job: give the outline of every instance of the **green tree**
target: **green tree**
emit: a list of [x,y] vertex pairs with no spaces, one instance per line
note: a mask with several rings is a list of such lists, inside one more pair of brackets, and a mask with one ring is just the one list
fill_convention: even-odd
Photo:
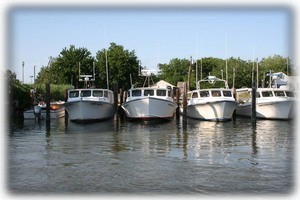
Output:
[[30,93],[29,95],[30,88],[27,84],[23,84],[17,79],[16,78],[16,74],[10,70],[6,70],[5,78],[6,78],[7,85],[7,89],[6,91],[10,108],[13,112],[17,109],[21,110],[25,108],[29,108],[30,107],[32,102],[31,103]]
[[[259,75],[262,76],[262,75],[267,73],[271,70],[273,72],[282,72],[286,74],[291,74],[293,68],[292,68],[290,60],[288,62],[288,58],[283,58],[283,57],[279,55],[276,55],[272,56],[271,58],[271,56],[262,59],[259,64]],[[289,72],[287,72],[287,69],[289,69]],[[289,67],[286,66],[289,65]]]
[[174,85],[177,85],[177,82],[186,81],[188,80],[188,72],[190,64],[190,60],[186,59],[183,59],[175,58],[170,60],[169,64],[159,64],[159,69],[160,71],[159,78],[168,82]]
[[135,51],[131,51],[124,49],[124,47],[120,45],[114,44],[116,43],[111,43],[108,50],[104,49],[96,53],[96,63],[99,81],[102,87],[106,87],[106,53],[107,55],[108,72],[109,82],[109,88],[112,88],[114,84],[118,84],[119,88],[129,89],[131,86],[130,79],[130,75],[132,76],[132,80],[134,81],[138,80],[138,74],[140,66],[137,56],[135,55]]
[[45,83],[47,82],[55,84],[68,84],[72,83],[78,87],[82,87],[83,83],[78,83],[79,77],[79,63],[80,65],[80,74],[88,74],[92,75],[94,58],[92,57],[91,52],[84,48],[76,48],[73,44],[68,48],[64,48],[60,53],[58,57],[54,59],[54,61],[47,67],[42,67],[41,71],[38,75],[37,79],[37,83]]
[[42,66],[39,73],[38,74],[36,79],[36,83],[41,84],[54,82],[54,76],[52,76],[50,69],[50,67],[48,67]]

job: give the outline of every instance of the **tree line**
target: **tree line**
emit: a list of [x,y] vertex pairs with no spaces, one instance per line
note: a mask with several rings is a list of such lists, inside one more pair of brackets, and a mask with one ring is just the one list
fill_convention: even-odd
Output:
[[[177,58],[171,59],[168,64],[159,64],[159,68],[161,71],[159,75],[159,78],[164,80],[175,85],[179,82],[187,82],[190,75],[190,90],[196,88],[196,73],[198,73],[198,81],[210,75],[219,78],[226,80],[226,70],[227,72],[227,76],[228,84],[230,88],[235,87],[233,88],[252,87],[252,70],[256,70],[258,67],[258,76],[259,78],[258,87],[267,86],[269,79],[267,76],[268,73],[282,72],[289,75],[293,75],[295,71],[291,63],[290,58],[285,58],[279,55],[275,55],[264,58],[260,61],[242,60],[241,58],[237,58],[231,57],[226,60],[226,59],[215,58],[211,57],[207,57],[193,61],[190,59],[181,59]],[[190,74],[189,76],[189,67],[191,68]]]
[[[65,47],[55,59],[47,66],[43,66],[36,79],[36,83],[71,84],[77,88],[82,87],[82,83],[78,81],[79,79],[79,64],[81,74],[92,74],[93,70],[93,66],[95,66],[96,81],[95,84],[96,87],[106,87],[106,64],[108,64],[109,84],[109,88],[113,88],[116,83],[124,89],[129,89],[131,85],[130,80],[130,75],[136,85],[143,81],[139,75],[140,69],[147,69],[147,67],[143,66],[136,55],[135,51],[129,51],[122,46],[115,43],[111,43],[108,49],[99,50],[94,58],[88,49],[82,47],[77,49],[73,44],[68,48]],[[196,72],[198,72],[199,79],[204,78],[210,75],[225,79],[227,73],[229,87],[233,87],[233,80],[235,88],[246,87],[251,87],[252,75],[252,69],[258,65],[259,83],[266,82],[266,73],[273,72],[283,72],[290,75],[294,72],[290,58],[285,58],[279,55],[273,55],[259,61],[243,60],[240,58],[229,57],[227,60],[213,57],[206,57],[192,61],[187,58],[173,58],[167,63],[159,63],[159,73],[154,76],[154,80],[164,80],[176,86],[178,82],[188,81],[189,68],[191,69],[190,74],[190,89],[196,88]],[[236,75],[234,80],[234,70]],[[227,71],[226,68],[226,61],[227,63]],[[197,65],[198,70],[195,69]]]
[[[83,82],[79,82],[79,64],[80,66],[80,74],[88,74],[92,75],[93,71],[93,65],[95,68],[95,73],[96,77],[95,86],[98,87],[106,88],[106,66],[108,64],[109,88],[113,88],[114,84],[118,84],[119,88],[128,89],[131,87],[130,76],[136,85],[143,82],[143,78],[139,77],[140,69],[147,69],[147,67],[143,66],[136,55],[135,51],[129,51],[122,46],[115,43],[111,43],[108,49],[99,50],[94,58],[88,49],[83,47],[77,48],[73,45],[63,48],[59,55],[53,59],[48,66],[43,66],[37,76],[35,83],[40,84],[48,83],[65,85],[70,84],[78,88],[82,87]],[[196,71],[198,74],[198,80],[206,77],[210,75],[225,79],[227,70],[227,75],[229,87],[233,87],[233,82],[235,82],[234,88],[251,87],[252,79],[252,69],[258,65],[259,85],[267,81],[266,74],[270,72],[283,72],[290,75],[295,73],[290,58],[285,58],[279,55],[273,55],[259,61],[243,60],[240,58],[235,58],[231,57],[226,60],[212,57],[206,57],[199,59],[193,60],[186,58],[173,58],[167,63],[159,63],[158,67],[159,73],[152,78],[155,80],[164,80],[176,86],[178,82],[187,82],[189,76],[190,84],[190,89],[196,89]]]
[[[117,83],[119,88],[127,89],[131,88],[130,75],[135,86],[141,86],[144,81],[144,77],[140,76],[140,69],[148,69],[139,60],[134,50],[130,51],[115,43],[111,43],[108,49],[99,50],[94,58],[88,49],[83,47],[78,48],[73,45],[63,48],[59,55],[50,60],[48,66],[42,66],[34,85],[24,84],[17,80],[14,72],[7,70],[6,75],[6,79],[8,83],[8,95],[11,101],[28,99],[26,105],[30,105],[28,95],[30,89],[36,88],[38,92],[43,93],[45,83],[49,83],[53,85],[52,94],[53,98],[64,99],[64,91],[72,85],[76,88],[83,87],[83,82],[79,82],[79,64],[80,66],[80,75],[92,75],[94,66],[95,70],[95,77],[96,81],[94,83],[96,87],[106,88],[106,65],[108,69],[109,81],[109,88],[112,89]],[[251,87],[252,83],[252,69],[258,67],[259,81],[259,86],[268,84],[266,74],[270,72],[283,72],[291,76],[296,72],[289,57],[286,58],[279,55],[273,55],[259,61],[243,60],[240,58],[235,58],[231,57],[226,60],[212,57],[206,57],[194,60],[186,58],[173,58],[167,63],[159,63],[158,68],[159,72],[151,78],[155,81],[164,80],[176,86],[178,82],[186,82],[190,80],[189,86],[191,90],[196,88],[196,72],[199,80],[211,75],[224,79],[227,77],[229,87],[241,88],[242,87]]]
[[96,81],[94,83],[96,87],[106,88],[106,65],[108,65],[109,83],[109,88],[112,88],[117,82],[121,87],[130,88],[130,73],[134,80],[137,80],[140,67],[138,59],[134,51],[125,50],[123,46],[111,43],[109,48],[100,50],[97,52],[95,57],[93,57],[90,51],[85,48],[76,48],[73,44],[68,48],[64,48],[57,57],[53,59],[48,66],[43,66],[37,76],[36,83],[69,84],[73,85],[77,88],[83,87],[83,83],[78,81],[79,79],[79,64],[80,66],[80,75],[93,75],[93,66],[95,69],[95,77]]

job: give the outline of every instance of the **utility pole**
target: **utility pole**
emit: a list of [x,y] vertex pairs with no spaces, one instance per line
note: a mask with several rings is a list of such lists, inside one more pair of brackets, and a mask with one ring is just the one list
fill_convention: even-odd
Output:
[[35,70],[36,66],[34,66],[34,77],[33,81],[34,79],[33,83],[35,84],[35,78],[36,80],[35,76],[36,76]]
[[24,85],[24,66],[25,64],[23,60],[22,65],[22,81]]

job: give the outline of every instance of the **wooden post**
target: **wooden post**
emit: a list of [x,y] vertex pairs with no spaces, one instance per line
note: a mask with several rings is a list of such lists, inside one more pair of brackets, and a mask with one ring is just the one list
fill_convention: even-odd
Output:
[[120,95],[119,99],[120,97],[119,101],[118,112],[119,114],[123,111],[121,107],[122,103],[123,105],[124,97],[124,93],[123,88],[120,88],[119,93],[120,94],[119,97]]
[[[232,90],[234,99],[236,100],[234,101],[237,101],[236,94],[236,90],[233,86]],[[236,108],[233,112],[233,116],[232,117],[233,121],[236,121]]]
[[187,84],[185,81],[183,84],[183,100],[182,104],[183,108],[183,116],[186,117],[187,113],[186,108],[187,110]]
[[124,91],[123,94],[123,102],[126,102],[128,96],[128,92],[126,91]]
[[180,102],[179,100],[180,96],[179,92],[180,94],[180,92],[178,87],[176,87],[175,90],[175,95],[177,107],[176,110],[176,119],[179,119],[180,113]]
[[123,104],[124,100],[124,93],[123,88],[120,88],[120,106]]
[[[235,100],[236,101],[237,101],[236,96],[235,81],[236,72],[236,68],[234,65],[233,72],[233,87],[232,88],[233,96]],[[233,113],[233,116],[232,117],[235,122],[236,118],[236,108]]]
[[117,110],[118,106],[118,84],[116,84],[118,83],[114,84],[114,88],[113,92],[114,96],[114,102],[115,110]]
[[46,83],[46,95],[45,99],[46,103],[46,126],[48,130],[50,127],[50,83]]
[[192,66],[192,55],[190,58],[190,63],[188,71],[188,79],[187,88],[189,91],[190,87],[190,79],[192,68],[191,70]]
[[[67,102],[68,100],[68,92],[67,88],[64,92],[64,101]],[[68,123],[68,113],[66,109],[65,110],[65,124],[67,127]]]
[[251,117],[252,121],[252,125],[256,125],[256,82],[254,81],[252,81],[252,95],[251,93],[252,99],[252,113]]
[[48,83],[46,83],[46,95],[45,99],[46,103],[46,120],[50,120],[50,84]]

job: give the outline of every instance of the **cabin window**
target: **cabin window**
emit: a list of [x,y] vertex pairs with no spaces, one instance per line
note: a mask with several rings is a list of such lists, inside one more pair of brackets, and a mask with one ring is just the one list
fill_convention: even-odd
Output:
[[200,97],[209,97],[210,95],[209,96],[209,91],[200,91]]
[[194,92],[192,95],[192,98],[198,98],[198,92]]
[[166,90],[158,90],[156,91],[157,95],[158,96],[166,96]]
[[263,91],[262,93],[262,97],[272,97],[273,96],[272,91]]
[[260,98],[261,97],[259,92],[256,92],[256,98]]
[[221,95],[221,91],[211,91],[213,97],[220,97]]
[[274,91],[275,96],[278,97],[276,96],[285,97],[284,91]]
[[223,91],[223,96],[226,97],[232,97],[232,95],[231,91]]
[[104,97],[108,97],[108,91],[104,91]]
[[139,96],[141,96],[141,90],[132,90],[132,97]]
[[154,90],[144,90],[144,96],[153,96],[154,94]]
[[70,91],[69,96],[71,98],[79,97],[79,91]]
[[94,90],[93,92],[93,96],[96,97],[103,97],[103,91],[101,90]]
[[82,90],[81,93],[81,97],[90,97],[91,95],[91,90]]
[[287,98],[288,97],[295,97],[294,93],[290,91],[286,91]]

